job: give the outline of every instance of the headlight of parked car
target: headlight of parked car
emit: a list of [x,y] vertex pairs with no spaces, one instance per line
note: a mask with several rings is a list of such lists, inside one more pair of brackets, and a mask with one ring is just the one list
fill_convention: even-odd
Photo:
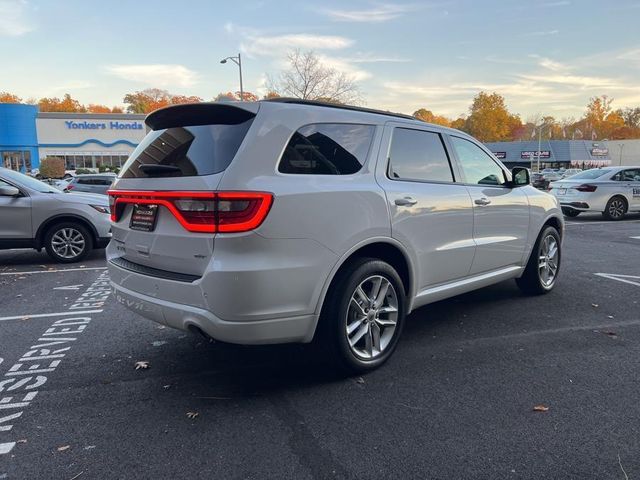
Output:
[[108,214],[110,214],[110,210],[109,206],[99,205],[90,205],[91,207],[101,213]]

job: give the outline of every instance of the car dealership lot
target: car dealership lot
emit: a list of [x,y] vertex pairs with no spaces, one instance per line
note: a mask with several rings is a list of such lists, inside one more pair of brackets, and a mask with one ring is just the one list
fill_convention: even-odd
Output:
[[[385,367],[364,377],[339,379],[314,362],[308,346],[244,347],[217,344],[143,320],[110,299],[104,300],[105,261],[100,250],[78,265],[53,265],[45,255],[29,250],[0,252],[0,471],[0,479],[45,478],[390,478],[619,478],[640,476],[640,403],[638,393],[640,374],[640,237],[640,215],[621,222],[603,222],[600,215],[586,215],[568,221],[561,277],[555,291],[544,297],[524,297],[511,281],[416,310],[410,317],[397,352]],[[35,378],[20,388],[14,378]],[[137,362],[148,362],[149,369],[135,368]],[[540,405],[550,408],[545,412],[533,412]],[[59,345],[45,347],[55,337]],[[35,347],[49,348],[32,354]]]

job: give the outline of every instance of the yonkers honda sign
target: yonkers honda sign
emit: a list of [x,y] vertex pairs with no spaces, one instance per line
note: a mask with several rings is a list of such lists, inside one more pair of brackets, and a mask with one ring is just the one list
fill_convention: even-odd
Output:
[[538,152],[539,154],[539,158],[544,159],[550,158],[551,157],[551,153],[548,149],[544,151],[521,151],[521,158],[523,159],[538,158]]
[[142,123],[138,122],[123,122],[119,121],[99,122],[92,122],[82,121],[78,122],[70,121],[65,121],[66,128],[75,130],[78,129],[104,130],[108,129],[113,130],[141,130],[144,128]]

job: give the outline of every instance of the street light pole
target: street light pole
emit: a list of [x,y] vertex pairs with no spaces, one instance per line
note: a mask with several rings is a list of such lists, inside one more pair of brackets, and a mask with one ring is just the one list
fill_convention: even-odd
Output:
[[220,61],[220,63],[225,64],[228,60],[232,60],[239,68],[239,72],[240,94],[240,100],[243,101],[244,99],[243,83],[242,72],[242,66],[241,55],[242,54],[238,53],[237,57],[232,56],[228,57],[225,58]]
[[618,144],[619,148],[619,166],[621,166],[622,162],[622,157],[623,149],[625,145],[626,144],[620,143]]

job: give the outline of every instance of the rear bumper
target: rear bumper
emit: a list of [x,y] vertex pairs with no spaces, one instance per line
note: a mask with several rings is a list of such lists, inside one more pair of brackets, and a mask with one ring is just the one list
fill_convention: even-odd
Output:
[[132,311],[144,317],[167,326],[181,330],[189,330],[195,326],[211,337],[220,341],[239,344],[267,344],[297,342],[308,342],[312,340],[317,319],[315,315],[310,315],[254,321],[226,321],[219,318],[209,311],[192,306],[170,302],[132,291],[117,284],[112,281],[111,284],[116,301]]

